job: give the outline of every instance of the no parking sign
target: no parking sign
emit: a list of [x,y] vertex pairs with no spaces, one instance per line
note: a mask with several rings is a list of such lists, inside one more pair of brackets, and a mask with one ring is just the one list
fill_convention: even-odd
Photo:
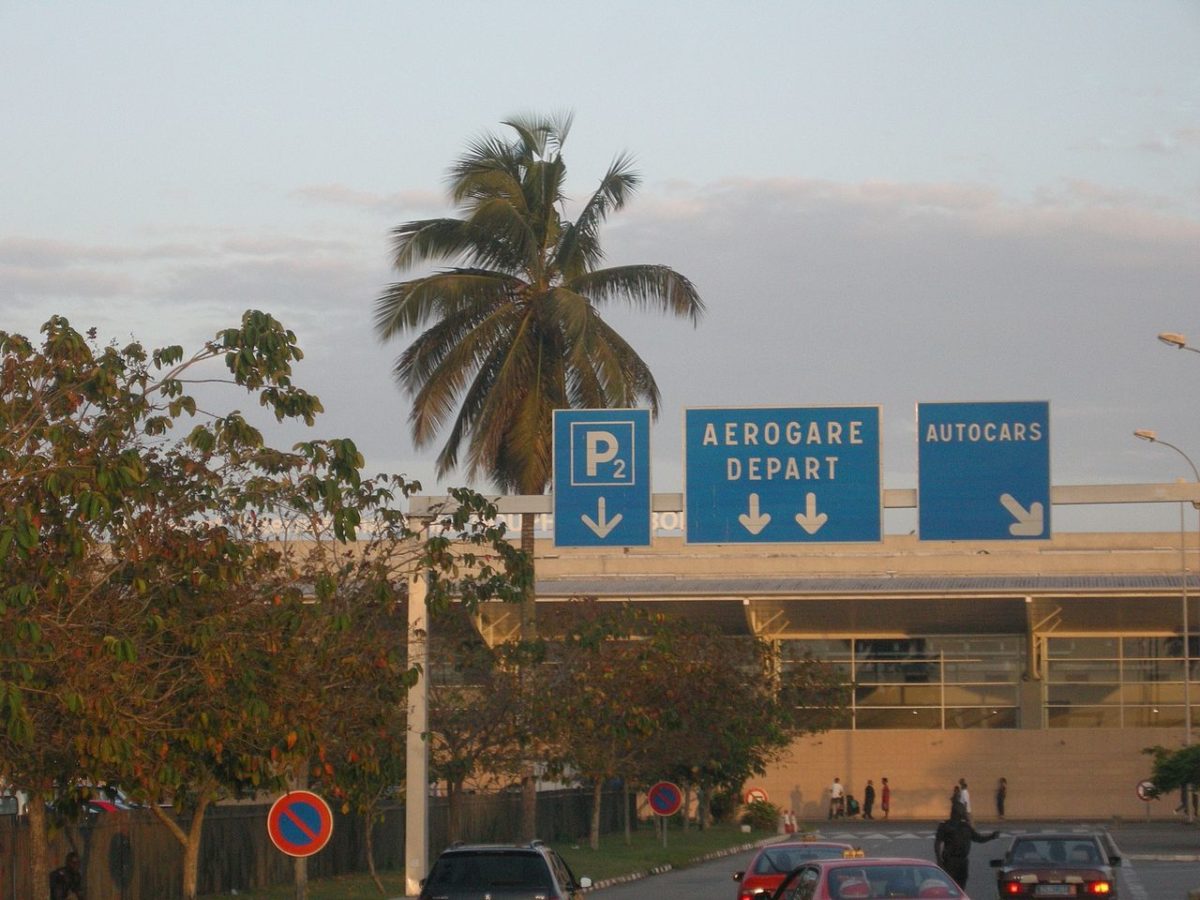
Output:
[[682,792],[678,786],[670,782],[663,781],[655,784],[648,791],[648,802],[651,809],[655,814],[661,817],[669,817],[678,812],[682,805]]
[[267,822],[269,836],[275,846],[285,854],[295,857],[307,857],[320,851],[330,840],[333,825],[332,814],[327,803],[317,794],[302,789],[288,793],[276,800],[268,813]]

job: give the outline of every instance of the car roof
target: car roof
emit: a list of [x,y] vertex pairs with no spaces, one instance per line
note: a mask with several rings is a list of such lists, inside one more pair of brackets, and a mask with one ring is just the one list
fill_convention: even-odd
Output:
[[875,866],[918,865],[937,868],[935,863],[927,859],[903,857],[859,857],[857,858],[814,860],[805,865],[819,865],[825,868]]
[[1031,832],[1014,835],[1012,839],[1013,843],[1023,840],[1085,840],[1092,839],[1104,841],[1105,835],[1100,832],[1050,832]]
[[831,841],[786,841],[782,842],[772,843],[762,847],[759,852],[778,849],[786,849],[790,850],[816,847],[820,847],[844,849],[854,849],[853,845],[845,842]]
[[535,842],[526,844],[506,844],[502,843],[488,844],[484,843],[478,844],[457,844],[446,847],[441,853],[501,852],[542,852],[549,849],[544,843]]

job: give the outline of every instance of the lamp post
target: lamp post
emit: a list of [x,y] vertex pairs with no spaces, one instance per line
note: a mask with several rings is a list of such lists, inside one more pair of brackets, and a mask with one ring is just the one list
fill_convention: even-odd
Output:
[[1185,336],[1179,333],[1169,332],[1165,332],[1157,334],[1158,340],[1167,345],[1179,349],[1188,350],[1192,352],[1200,353],[1200,349],[1189,345]]
[[[1185,746],[1191,746],[1192,728],[1192,720],[1190,698],[1190,641],[1188,587],[1188,573],[1186,561],[1184,518],[1183,503],[1180,507],[1180,548],[1182,579],[1182,617],[1183,639],[1185,729]],[[1190,457],[1178,447],[1166,441],[1160,439],[1155,431],[1147,429],[1139,429],[1134,432],[1135,437],[1170,448],[1180,455],[1188,464],[1192,471],[1196,483],[1200,484],[1200,471]],[[1165,339],[1162,334],[1159,339]],[[1171,337],[1181,337],[1176,334]],[[1188,811],[1190,819],[1190,805]]]

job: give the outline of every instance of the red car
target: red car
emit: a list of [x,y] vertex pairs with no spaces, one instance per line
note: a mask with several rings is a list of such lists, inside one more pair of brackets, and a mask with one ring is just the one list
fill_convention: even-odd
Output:
[[847,843],[796,840],[764,846],[752,860],[747,870],[734,872],[733,879],[740,883],[736,900],[766,900],[789,872],[806,862],[824,859],[840,859],[846,857],[862,857],[862,851]]
[[896,898],[900,900],[923,900],[937,898],[969,899],[946,872],[929,861],[911,858],[860,858],[809,862],[790,872],[769,900],[868,900],[872,898]]
[[1120,858],[1110,846],[1106,835],[1099,833],[1031,833],[1015,836],[1005,857],[990,862],[997,870],[997,890],[1000,898],[1099,897],[1116,900],[1118,888],[1114,867],[1121,864]]

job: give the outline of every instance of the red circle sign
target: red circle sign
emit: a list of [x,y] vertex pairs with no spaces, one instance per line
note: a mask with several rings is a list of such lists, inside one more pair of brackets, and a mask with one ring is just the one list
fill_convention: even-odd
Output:
[[763,788],[754,787],[746,790],[744,798],[747,804],[758,802],[768,802],[768,794]]
[[1138,783],[1136,789],[1136,793],[1139,799],[1143,801],[1149,801],[1158,797],[1158,793],[1153,782],[1148,780],[1145,780]]
[[332,834],[333,822],[330,806],[318,795],[304,790],[296,790],[284,795],[276,800],[268,813],[267,822],[269,836],[275,846],[285,854],[295,857],[307,857],[321,850],[328,842]]
[[648,791],[648,801],[652,811],[658,816],[670,816],[678,812],[682,804],[682,792],[678,786],[670,782],[663,781],[655,784]]

